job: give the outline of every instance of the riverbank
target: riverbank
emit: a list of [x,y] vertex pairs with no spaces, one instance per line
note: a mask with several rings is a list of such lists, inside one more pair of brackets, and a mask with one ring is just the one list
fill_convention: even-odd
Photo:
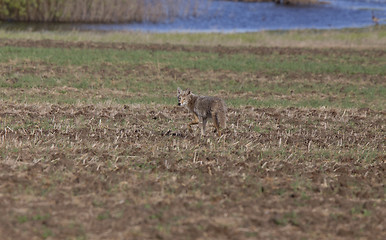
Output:
[[354,48],[384,48],[386,45],[386,26],[380,25],[366,28],[357,28],[334,30],[300,30],[278,31],[265,31],[253,33],[235,33],[231,34],[211,33],[148,33],[123,31],[119,32],[91,31],[9,31],[0,29],[0,36],[4,39],[52,40],[77,42],[81,41],[94,42],[101,42],[155,44],[199,45],[208,46],[215,46],[219,45],[228,46],[257,46],[280,47],[307,47],[318,48],[331,47]]

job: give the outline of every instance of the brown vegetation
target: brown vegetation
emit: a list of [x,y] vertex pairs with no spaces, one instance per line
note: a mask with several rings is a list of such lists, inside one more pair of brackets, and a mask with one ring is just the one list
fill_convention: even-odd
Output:
[[42,0],[22,1],[18,0],[9,2],[5,0],[0,0],[0,20],[24,21],[33,22],[69,22],[106,23],[129,22],[135,22],[150,21],[155,22],[182,16],[186,16],[190,14],[198,14],[197,3],[200,0],[194,1],[172,0],[157,1],[127,0],[65,0]]

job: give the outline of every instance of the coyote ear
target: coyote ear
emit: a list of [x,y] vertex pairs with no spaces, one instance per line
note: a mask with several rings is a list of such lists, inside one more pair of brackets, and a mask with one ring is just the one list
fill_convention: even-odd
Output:
[[186,90],[187,95],[191,94],[191,90],[189,89]]
[[180,94],[182,91],[180,87],[178,87],[177,90],[177,95],[181,95]]

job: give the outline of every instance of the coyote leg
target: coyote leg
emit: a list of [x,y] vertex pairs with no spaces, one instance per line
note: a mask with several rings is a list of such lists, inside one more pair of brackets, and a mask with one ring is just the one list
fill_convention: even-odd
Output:
[[214,126],[216,129],[217,133],[220,138],[221,134],[221,129],[220,131],[218,120],[216,115],[212,117],[213,122]]
[[189,131],[192,132],[191,125],[194,125],[199,124],[199,120],[197,116],[197,115],[194,114],[194,118],[193,121],[191,121],[188,125]]
[[203,118],[199,119],[201,120],[201,135],[204,136],[205,134],[205,130],[206,126],[207,118]]

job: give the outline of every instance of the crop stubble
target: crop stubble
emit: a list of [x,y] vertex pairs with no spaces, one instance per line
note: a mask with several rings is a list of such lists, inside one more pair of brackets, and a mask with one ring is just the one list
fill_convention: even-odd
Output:
[[[258,109],[247,107],[229,109],[229,126],[223,138],[217,140],[211,132],[207,138],[201,138],[188,132],[184,126],[189,115],[181,108],[166,106],[90,106],[25,105],[3,104],[0,114],[4,128],[0,131],[2,154],[1,172],[2,184],[2,232],[10,237],[27,237],[32,233],[39,236],[42,227],[49,229],[54,237],[85,236],[92,238],[97,236],[132,237],[178,236],[183,238],[187,232],[193,238],[200,236],[242,238],[249,236],[325,236],[326,231],[331,235],[344,237],[357,236],[370,237],[384,234],[384,150],[384,113],[368,109],[352,110],[323,109],[313,110],[292,108],[282,109]],[[43,221],[35,216],[48,216]],[[20,222],[20,217],[26,217],[26,222]]]
[[218,138],[209,130],[206,138],[200,138],[198,129],[190,134],[185,127],[190,115],[183,109],[172,105],[99,103],[93,105],[82,103],[67,105],[2,101],[0,108],[1,127],[0,132],[0,166],[0,235],[6,239],[75,238],[81,239],[178,238],[242,239],[259,237],[272,238],[348,238],[358,237],[380,239],[385,237],[385,110],[322,108],[259,108],[251,106],[229,107],[228,126],[223,137]]

